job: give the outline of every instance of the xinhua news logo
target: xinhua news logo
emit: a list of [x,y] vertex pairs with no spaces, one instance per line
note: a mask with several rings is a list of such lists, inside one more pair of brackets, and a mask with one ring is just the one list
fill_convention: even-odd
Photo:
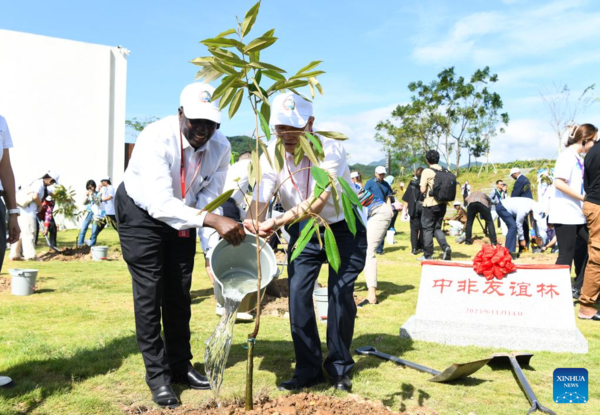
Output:
[[553,379],[553,395],[555,403],[564,403],[568,404],[573,403],[588,403],[588,373],[587,369],[579,368],[559,368],[554,370]]

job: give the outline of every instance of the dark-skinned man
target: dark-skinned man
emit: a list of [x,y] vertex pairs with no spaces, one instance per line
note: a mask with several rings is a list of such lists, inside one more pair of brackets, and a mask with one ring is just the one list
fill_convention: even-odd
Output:
[[[137,341],[146,366],[146,381],[157,404],[171,408],[179,405],[179,401],[172,388],[171,383],[184,383],[195,389],[209,389],[208,380],[194,369],[191,363],[190,331],[189,324],[191,316],[190,286],[196,248],[196,227],[202,233],[208,226],[233,245],[239,245],[245,236],[242,226],[233,220],[201,210],[222,193],[230,159],[230,143],[218,129],[221,119],[218,100],[212,100],[213,86],[195,83],[185,86],[181,94],[178,116],[170,116],[147,126],[138,137],[130,162],[116,196],[116,210],[118,229],[123,255],[132,277]],[[161,318],[165,338],[161,337]]]
[[[280,384],[278,389],[292,391],[311,386],[324,382],[323,366],[328,373],[332,386],[339,390],[350,391],[352,385],[349,376],[354,364],[350,351],[357,309],[353,297],[355,279],[365,266],[367,244],[365,228],[358,219],[356,237],[351,234],[342,211],[337,213],[329,190],[325,190],[310,208],[309,205],[314,196],[315,182],[310,173],[311,162],[305,157],[297,166],[294,162],[294,152],[299,143],[299,136],[305,131],[311,132],[314,120],[312,104],[296,94],[286,93],[276,97],[271,105],[271,116],[270,123],[275,129],[278,139],[282,139],[285,147],[284,165],[280,171],[275,171],[264,154],[261,158],[262,179],[259,192],[255,193],[244,223],[247,229],[266,237],[285,224],[291,238],[288,246],[293,247],[297,240],[304,222],[293,222],[307,211],[318,214],[327,222],[334,234],[341,258],[341,264],[337,273],[330,267],[328,280],[327,357],[323,364],[321,346],[312,297],[315,284],[322,266],[326,260],[325,248],[320,246],[318,236],[314,235],[302,252],[294,261],[288,264],[290,322],[296,360],[295,372],[293,378]],[[338,141],[321,137],[325,159],[318,165],[338,180],[345,180],[351,185],[350,173],[344,148]],[[265,220],[263,213],[257,222],[255,214],[256,204],[262,213],[273,192],[278,190],[281,203],[286,213],[276,218]],[[273,161],[276,141],[272,140],[268,150]],[[342,187],[336,183],[339,194]],[[324,228],[320,229],[322,241]]]

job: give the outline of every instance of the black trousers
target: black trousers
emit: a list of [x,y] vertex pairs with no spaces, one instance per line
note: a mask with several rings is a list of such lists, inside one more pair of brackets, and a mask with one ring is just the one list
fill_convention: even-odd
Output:
[[495,245],[497,242],[496,234],[491,212],[491,209],[482,204],[482,203],[476,202],[470,203],[467,207],[466,239],[467,244],[472,242],[472,229],[475,218],[478,213],[482,219],[484,219],[488,233],[491,243]]
[[434,250],[433,241],[434,235],[443,251],[445,251],[449,246],[446,240],[445,235],[441,228],[446,211],[446,204],[441,204],[430,207],[424,207],[421,219],[424,249],[424,256],[428,258],[432,256]]
[[[589,234],[586,224],[554,224],[559,248],[559,254],[556,263],[558,265],[568,265],[571,267],[575,259],[575,264],[576,278],[573,286],[578,289],[582,288],[585,270],[585,266],[587,262],[587,246]],[[582,251],[580,255],[576,250],[576,245],[580,251]],[[586,253],[584,256],[582,252]]]
[[[132,280],[137,342],[143,357],[146,370],[146,381],[151,389],[170,384],[173,376],[178,376],[186,373],[191,363],[190,331],[189,324],[191,313],[190,287],[196,248],[196,230],[191,228],[189,237],[183,238],[178,236],[178,231],[162,222],[151,217],[146,211],[139,208],[127,194],[125,187],[122,183],[117,190],[115,201],[118,230],[124,259],[128,266]],[[164,332],[164,340],[161,336],[161,318]]]
[[7,214],[6,207],[2,199],[0,199],[0,272],[2,268],[6,250],[7,240],[6,242],[7,224]]
[[412,251],[418,250],[423,248],[423,235],[421,221],[421,215],[410,216],[410,229],[411,247]]
[[[313,290],[321,268],[326,259],[325,249],[320,247],[315,234],[300,255],[288,265],[289,289],[290,293],[289,302],[290,322],[296,360],[295,377],[302,379],[311,379],[321,374],[323,366],[330,376],[341,376],[349,374],[354,365],[350,349],[353,336],[357,309],[353,298],[354,284],[359,274],[364,268],[367,248],[366,231],[363,225],[357,220],[357,232],[355,237],[350,232],[345,221],[330,225],[337,243],[341,259],[341,264],[337,274],[330,266],[328,281],[327,358],[323,364],[321,346],[313,304]],[[288,246],[295,246],[299,233],[299,224],[288,227],[291,238]]]

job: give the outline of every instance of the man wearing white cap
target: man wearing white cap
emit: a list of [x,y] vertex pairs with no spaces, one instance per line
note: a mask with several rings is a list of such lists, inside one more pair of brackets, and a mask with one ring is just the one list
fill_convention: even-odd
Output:
[[[391,204],[393,195],[393,191],[389,183],[385,179],[387,172],[385,166],[377,166],[375,170],[374,178],[372,178],[366,182],[364,189],[391,207]],[[377,254],[381,255],[385,252],[383,251],[385,238],[382,238],[376,250]]]
[[527,197],[533,199],[531,188],[531,184],[529,180],[526,176],[522,175],[520,169],[517,167],[510,169],[510,176],[516,181],[511,193],[511,197]]
[[37,214],[48,195],[48,187],[54,184],[58,184],[59,175],[55,170],[50,170],[40,178],[32,182],[28,188],[20,190],[17,195],[17,202],[20,207],[19,226],[21,230],[21,238],[15,243],[11,245],[11,251],[9,257],[12,260],[36,260],[35,244],[35,240],[37,232]]
[[[181,94],[178,116],[169,116],[146,127],[139,136],[123,180],[117,191],[115,201],[118,230],[124,259],[128,265],[132,278],[137,341],[146,366],[146,380],[155,402],[164,407],[176,407],[180,403],[170,383],[184,383],[195,389],[209,389],[208,380],[194,369],[191,363],[190,331],[189,324],[191,313],[190,287],[196,248],[196,229],[213,228],[231,244],[238,246],[245,236],[244,228],[233,220],[201,210],[222,193],[230,159],[230,143],[218,129],[221,119],[218,100],[212,100],[213,86],[200,83],[192,83],[184,88]],[[161,336],[161,317],[164,331],[164,340]]]
[[[296,94],[290,92],[278,96],[272,101],[270,123],[274,128],[279,140],[273,140],[267,150],[274,161],[276,141],[281,140],[285,148],[284,167],[279,171],[275,171],[264,154],[261,158],[262,182],[255,193],[244,224],[248,230],[266,236],[285,224],[290,237],[289,246],[295,245],[304,222],[295,222],[308,211],[319,214],[328,224],[334,234],[342,262],[337,273],[329,267],[327,338],[328,355],[323,365],[321,346],[312,298],[314,286],[326,257],[325,249],[319,244],[318,236],[314,235],[302,252],[295,260],[288,264],[290,321],[296,359],[294,378],[279,384],[279,390],[297,390],[324,382],[323,366],[329,375],[332,386],[340,390],[348,391],[352,388],[349,376],[354,364],[350,351],[357,309],[353,297],[355,279],[364,267],[367,244],[365,228],[360,221],[356,220],[357,230],[355,237],[349,230],[342,210],[337,212],[329,190],[325,190],[312,205],[315,183],[310,174],[311,161],[306,157],[296,165],[293,156],[301,134],[312,130],[314,120],[312,104]],[[318,165],[339,180],[351,181],[346,152],[339,141],[321,137],[325,159]],[[266,212],[264,208],[277,188],[281,203],[286,213],[276,218],[265,220],[264,214],[256,221],[255,213],[257,203],[259,211]],[[337,183],[338,194],[343,190]],[[321,240],[325,231],[321,227]]]
[[541,218],[542,207],[535,200],[525,197],[513,197],[503,200],[496,206],[496,210],[500,218],[504,221],[508,228],[505,246],[515,258],[519,256],[516,250],[516,245],[517,237],[521,247],[526,247],[526,234],[525,225],[531,212],[535,221]]

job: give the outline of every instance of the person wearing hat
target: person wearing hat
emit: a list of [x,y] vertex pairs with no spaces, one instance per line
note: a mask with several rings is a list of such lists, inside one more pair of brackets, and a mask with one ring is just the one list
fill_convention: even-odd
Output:
[[456,229],[457,235],[462,233],[467,222],[467,214],[460,201],[456,200],[453,204],[454,208],[455,208],[456,212],[454,216],[443,220],[448,223],[450,227]]
[[[281,390],[297,390],[324,382],[323,366],[328,373],[332,387],[348,392],[352,386],[349,376],[354,365],[350,348],[353,336],[357,309],[353,295],[355,281],[364,267],[367,247],[366,229],[360,220],[356,221],[356,237],[350,232],[342,210],[335,207],[331,193],[327,188],[312,205],[315,183],[310,173],[311,161],[306,157],[296,165],[293,156],[301,134],[312,131],[314,121],[312,104],[298,95],[290,92],[276,96],[272,103],[270,123],[279,139],[272,140],[267,150],[274,161],[277,141],[281,139],[285,147],[284,166],[279,172],[273,168],[264,154],[260,158],[262,179],[259,190],[255,190],[244,224],[249,231],[266,237],[284,225],[291,237],[288,246],[293,247],[298,240],[304,221],[298,221],[307,211],[320,215],[333,232],[342,261],[337,273],[329,266],[328,283],[327,357],[324,362],[313,302],[313,290],[322,266],[326,261],[326,251],[318,242],[324,238],[324,227],[320,228],[321,236],[313,235],[300,255],[288,264],[290,322],[296,360],[294,376],[277,387]],[[350,172],[345,151],[341,142],[320,136],[324,153],[324,160],[318,165],[337,179],[351,183]],[[276,218],[265,219],[266,206],[276,190],[286,213]],[[338,195],[342,192],[341,186],[336,184]],[[259,217],[255,216],[257,210],[263,214]]]
[[49,194],[48,187],[54,184],[58,184],[59,175],[55,170],[50,170],[38,179],[32,182],[27,189],[21,189],[17,196],[17,201],[20,205],[19,226],[21,230],[21,236],[19,240],[11,246],[11,251],[9,257],[12,260],[36,260],[35,244],[35,240],[38,229],[37,216],[38,212],[41,208],[43,202]]
[[[229,164],[231,150],[229,140],[218,130],[221,119],[218,100],[212,100],[213,86],[194,82],[186,86],[181,93],[178,116],[169,116],[147,126],[139,135],[123,180],[116,193],[115,202],[116,217],[123,256],[132,277],[134,307],[137,341],[146,367],[146,380],[155,402],[164,407],[177,407],[180,401],[172,388],[171,383],[184,383],[195,389],[209,389],[209,381],[194,369],[191,362],[190,331],[191,306],[190,289],[196,249],[196,227],[203,233],[207,227],[213,229],[235,247],[246,237],[242,226],[233,220],[201,210],[222,193]],[[165,336],[161,336],[161,320]]]
[[526,176],[522,175],[520,169],[517,167],[510,169],[510,176],[515,180],[515,184],[511,193],[511,197],[527,197],[533,199],[530,180]]
[[115,207],[114,202],[115,190],[112,184],[109,176],[105,176],[105,177],[101,179],[101,184],[99,188],[99,195],[103,204],[104,214],[110,221],[113,226],[116,225]]
[[[392,199],[394,193],[389,183],[385,179],[387,172],[385,166],[376,166],[374,177],[367,181],[364,187],[365,190],[368,191],[376,197],[391,207]],[[381,255],[385,252],[383,250],[384,246],[385,238],[383,238],[377,248],[376,253]]]
[[531,212],[535,220],[541,219],[542,209],[541,205],[531,198],[523,197],[512,197],[503,200],[496,206],[496,210],[499,216],[505,223],[508,229],[506,236],[506,241],[505,245],[514,258],[518,257],[516,250],[517,238],[521,247],[526,247],[525,224]]

